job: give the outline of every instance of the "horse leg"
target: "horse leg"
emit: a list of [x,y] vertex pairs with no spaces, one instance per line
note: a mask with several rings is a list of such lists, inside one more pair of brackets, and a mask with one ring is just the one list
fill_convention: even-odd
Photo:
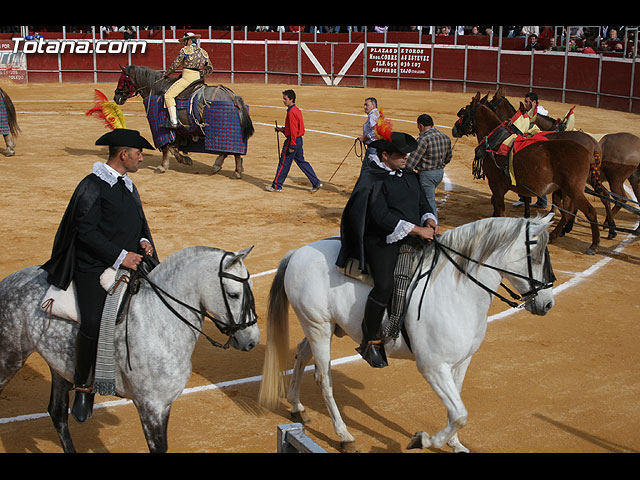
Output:
[[179,152],[178,148],[174,145],[169,145],[169,150],[177,161],[182,164],[184,164],[190,166],[193,164],[192,160],[189,156],[183,155]]
[[312,354],[308,340],[306,338],[298,344],[294,367],[289,386],[289,390],[287,395],[287,399],[292,407],[291,413],[291,417],[294,422],[298,422],[304,424],[310,422],[310,418],[306,412],[304,407],[300,402],[300,392],[303,374],[306,366],[312,357]]
[[462,365],[462,370],[454,373],[454,369],[447,365],[441,365],[433,370],[425,371],[421,370],[423,375],[441,400],[447,410],[448,419],[446,427],[435,435],[430,437],[426,432],[417,432],[411,440],[407,449],[435,447],[441,449],[447,442],[459,451],[465,451],[466,447],[462,446],[456,436],[458,431],[466,425],[468,414],[460,396],[460,391],[456,382],[462,383],[460,371],[463,377],[468,365],[466,360],[466,365]]
[[6,134],[8,135],[4,135],[4,140],[6,145],[5,156],[9,157],[15,155],[15,146],[16,146],[15,142],[14,142],[11,134]]
[[589,221],[591,226],[592,236],[592,243],[585,253],[591,255],[595,254],[598,249],[600,241],[599,227],[597,221],[597,215],[595,209],[589,202],[581,191],[580,194],[575,196],[575,203],[578,209],[583,212]]
[[322,395],[332,420],[335,433],[340,437],[340,451],[347,453],[353,453],[358,451],[355,443],[355,439],[348,430],[341,416],[333,395],[331,372],[330,344],[332,335],[329,324],[324,324],[321,328],[312,330],[316,338],[307,335],[315,362],[315,381],[319,386],[322,392]]
[[72,384],[51,369],[52,382],[51,387],[50,399],[48,407],[48,411],[58,435],[60,442],[65,453],[76,453],[69,431],[68,426],[69,397],[68,392],[72,389]]
[[[453,378],[459,393],[461,393],[462,389],[462,385],[469,365],[472,357],[470,357],[467,359],[458,366],[453,368]],[[456,431],[447,443],[453,449],[455,453],[469,453],[469,449],[462,444],[459,440],[458,436],[458,432]],[[452,424],[451,419],[448,415],[448,424]]]
[[235,159],[235,170],[232,178],[240,179],[242,178],[242,174],[244,170],[243,167],[243,160],[241,155],[237,154],[234,155]]
[[162,158],[161,165],[157,167],[156,168],[154,172],[157,173],[165,173],[169,168],[169,162],[168,151],[169,147],[170,146],[166,145],[161,148],[162,154]]
[[167,430],[171,405],[167,405],[151,403],[147,401],[139,402],[133,400],[138,411],[142,426],[150,453],[166,453],[168,447],[167,442]]
[[222,168],[224,161],[225,160],[227,155],[225,154],[220,154],[216,159],[212,167],[210,174],[211,175],[218,173]]

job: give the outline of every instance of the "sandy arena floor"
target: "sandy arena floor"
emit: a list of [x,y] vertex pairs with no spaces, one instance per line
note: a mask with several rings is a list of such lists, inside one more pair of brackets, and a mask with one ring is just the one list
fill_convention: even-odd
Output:
[[[233,382],[261,375],[264,348],[267,294],[277,263],[288,250],[338,233],[341,213],[361,166],[353,151],[330,183],[326,182],[350,149],[364,122],[363,98],[374,95],[396,129],[416,135],[415,118],[427,111],[448,135],[459,111],[476,91],[463,94],[294,86],[306,123],[305,154],[326,186],[314,195],[301,171],[294,165],[281,195],[264,192],[274,175],[277,161],[277,143],[273,125],[284,125],[285,111],[280,98],[284,85],[231,84],[250,106],[256,132],[250,141],[243,180],[231,179],[233,159],[229,158],[220,174],[208,175],[215,156],[194,153],[192,167],[172,162],[170,171],[161,175],[153,173],[162,156],[157,151],[147,153],[142,169],[132,176],[140,191],[161,259],[187,246],[205,245],[234,250],[256,245],[246,263],[251,273],[264,343],[249,353],[217,350],[201,339],[193,356],[193,372],[186,391],[173,405],[169,426],[169,452],[276,452],[276,426],[290,422],[287,403],[275,412],[265,412],[257,405],[258,381]],[[474,357],[462,393],[470,417],[459,438],[474,452],[640,452],[639,300],[640,244],[622,233],[614,240],[603,238],[599,255],[586,256],[591,234],[585,224],[578,224],[573,232],[549,247],[557,278],[556,307],[543,318],[520,310],[490,323],[484,343]],[[0,277],[47,260],[57,226],[73,190],[97,160],[106,160],[105,148],[93,144],[106,130],[98,120],[83,115],[93,104],[94,87],[112,97],[115,84],[2,85],[15,102],[22,130],[15,158],[0,157],[1,196]],[[333,368],[335,396],[348,427],[364,453],[430,453],[438,450],[405,450],[410,437],[419,429],[433,434],[445,426],[446,410],[411,361],[392,360],[389,368],[379,371],[356,359]],[[50,385],[48,366],[35,353],[0,395],[0,452],[61,452],[57,436],[46,411]],[[486,181],[474,180],[470,172],[476,138],[458,140],[451,163],[446,170],[448,182],[438,193],[442,229],[449,229],[491,215],[490,194]],[[93,418],[83,426],[70,419],[71,432],[79,452],[147,452],[147,447],[134,405],[109,397],[97,397],[96,402],[117,402],[95,410]],[[313,375],[306,374],[302,396],[312,420],[305,432],[329,452],[338,452],[339,444]],[[625,131],[640,135],[638,115],[577,106],[577,126],[593,133]],[[140,97],[122,106],[129,126],[151,138]],[[355,356],[355,341],[335,338],[331,355],[336,359]],[[295,346],[303,336],[293,313],[291,319],[291,363]],[[552,116],[563,116],[572,105],[542,101]],[[621,227],[634,228],[639,220],[623,209],[616,219]],[[509,193],[507,214],[517,216],[523,212],[510,204],[518,197]],[[505,311],[505,305],[495,300],[489,315]],[[209,321],[204,331],[221,340],[220,334]],[[602,219],[602,203],[592,200]]]

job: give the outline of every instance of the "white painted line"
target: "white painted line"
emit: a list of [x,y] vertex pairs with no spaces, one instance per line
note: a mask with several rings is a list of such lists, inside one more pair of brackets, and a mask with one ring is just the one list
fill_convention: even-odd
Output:
[[[612,257],[606,257],[582,272],[570,273],[574,277],[553,289],[555,295],[578,284],[595,273],[611,261]],[[249,377],[186,389],[181,394],[183,395],[194,393],[261,381],[262,375]],[[48,417],[49,413],[37,413],[5,418],[0,418],[0,424],[33,420]],[[95,404],[94,409],[113,407],[131,404],[132,400],[122,399],[123,400],[109,401]],[[511,308],[489,317],[488,322],[502,319],[522,310],[521,308]],[[360,354],[331,360],[331,365],[335,366],[350,363],[361,359]],[[629,234],[626,239],[617,246],[614,251],[619,251],[632,241],[636,236]],[[251,275],[251,278],[257,278],[275,273],[278,269],[273,269]],[[307,130],[317,133],[354,138],[351,136],[315,130]],[[445,174],[445,190],[451,190],[451,184]],[[306,367],[304,371],[309,371],[316,367],[312,365]],[[274,126],[269,124],[254,122],[259,125]],[[289,370],[286,374],[291,374],[293,370]],[[636,226],[640,226],[640,221]]]

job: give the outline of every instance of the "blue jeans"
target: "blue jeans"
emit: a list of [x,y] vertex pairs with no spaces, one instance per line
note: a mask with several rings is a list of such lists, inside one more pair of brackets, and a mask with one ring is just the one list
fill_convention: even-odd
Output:
[[[537,197],[537,202],[535,202],[543,208],[546,208],[548,204],[547,197],[546,195],[545,195],[541,197]],[[521,195],[519,195],[519,200],[523,202],[525,201],[525,197]]]
[[423,189],[427,200],[430,205],[433,212],[437,220],[437,208],[435,196],[435,190],[442,180],[444,175],[444,169],[438,169],[432,170],[419,171],[418,173],[421,185]]

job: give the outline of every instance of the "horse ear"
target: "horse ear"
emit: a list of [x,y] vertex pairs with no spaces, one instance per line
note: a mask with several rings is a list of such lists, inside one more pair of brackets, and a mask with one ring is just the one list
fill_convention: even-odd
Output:
[[251,252],[254,247],[253,244],[252,246],[237,252],[237,256],[241,258],[246,258],[250,252]]
[[539,224],[534,226],[532,224],[532,234],[537,235],[542,231],[547,228],[548,228],[552,221],[555,214],[554,212],[550,212],[545,216],[540,219],[540,223]]
[[236,263],[246,258],[251,251],[255,247],[253,246],[234,253],[226,259],[223,266],[223,270],[226,270],[232,267]]
[[487,93],[480,101],[481,104],[486,104],[488,100],[489,93]]

